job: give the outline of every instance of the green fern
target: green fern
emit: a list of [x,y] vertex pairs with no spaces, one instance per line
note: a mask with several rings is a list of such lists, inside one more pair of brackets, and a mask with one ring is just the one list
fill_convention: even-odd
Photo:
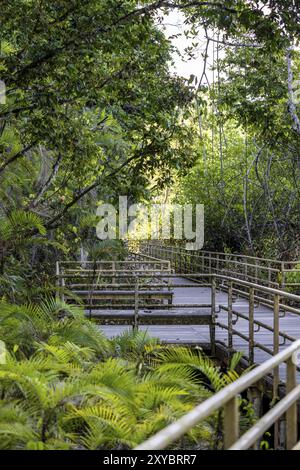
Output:
[[22,233],[30,231],[36,229],[40,235],[46,235],[46,230],[42,221],[41,217],[33,212],[25,211],[19,209],[17,210],[13,210],[8,216],[4,216],[0,217],[0,238],[6,241],[11,240],[15,242],[22,243]]

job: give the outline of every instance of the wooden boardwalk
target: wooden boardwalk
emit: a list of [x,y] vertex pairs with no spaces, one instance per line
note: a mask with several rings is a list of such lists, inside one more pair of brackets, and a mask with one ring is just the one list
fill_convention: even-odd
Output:
[[[201,346],[210,344],[209,327],[204,325],[153,325],[149,326],[140,326],[139,330],[147,330],[149,334],[158,338],[167,343],[176,344],[180,344],[197,345]],[[211,288],[203,287],[184,278],[179,277],[172,279],[172,283],[179,285],[195,284],[195,287],[174,287],[174,304],[193,304],[197,303],[206,304],[210,304],[211,300]],[[280,331],[285,333],[297,339],[300,338],[300,317],[291,313],[286,313],[284,317],[280,319]],[[271,327],[273,326],[273,310],[267,306],[254,304],[254,319],[258,320]],[[216,298],[217,322],[227,325],[228,315],[226,311],[220,310],[220,306],[228,307],[228,298],[226,293],[218,290]],[[258,331],[255,331],[255,341],[261,343],[269,349],[273,350],[273,333],[261,327]],[[122,326],[107,325],[99,327],[107,337],[113,337],[130,328],[129,326]],[[248,315],[249,307],[249,303],[247,299],[240,297],[233,300],[233,309],[242,314]],[[233,346],[234,350],[243,352],[245,357],[248,357],[248,342],[236,335],[233,336]],[[239,318],[237,322],[233,328],[248,337],[249,330],[249,321]],[[257,347],[254,351],[254,362],[259,365],[271,356]],[[227,346],[228,334],[227,330],[217,326],[216,331],[216,341],[220,341]],[[285,372],[285,366],[280,367],[280,378],[284,380]],[[288,340],[280,345],[280,351],[290,344],[290,343]],[[201,308],[202,313],[209,313],[211,308]],[[298,379],[300,383],[300,375]]]

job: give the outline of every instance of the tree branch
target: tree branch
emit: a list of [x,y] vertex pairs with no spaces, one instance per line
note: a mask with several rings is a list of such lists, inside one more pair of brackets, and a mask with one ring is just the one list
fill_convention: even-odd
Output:
[[34,142],[30,144],[14,155],[3,163],[0,167],[0,173],[2,173],[8,165],[12,163],[18,159],[22,157],[31,149],[37,144],[37,141],[34,141]]
[[43,195],[49,187],[52,181],[56,176],[57,175],[62,157],[61,153],[60,152],[56,160],[53,165],[51,173],[49,177],[46,182],[42,186],[38,192],[37,195],[33,201],[29,204],[28,209],[30,209],[35,208]]
[[114,176],[122,170],[126,166],[132,161],[140,157],[139,153],[138,155],[134,155],[129,158],[121,165],[107,175],[103,177],[99,180],[94,182],[94,183],[82,190],[78,192],[69,203],[65,206],[61,212],[56,215],[45,224],[46,229],[53,229],[57,227],[52,225],[62,218],[66,214],[68,210],[72,207],[87,194],[91,191],[96,188],[106,180]]

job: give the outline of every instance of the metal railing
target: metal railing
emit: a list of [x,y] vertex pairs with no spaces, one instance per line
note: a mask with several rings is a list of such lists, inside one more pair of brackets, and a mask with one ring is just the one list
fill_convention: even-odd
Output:
[[191,272],[206,272],[212,274],[221,274],[272,287],[278,287],[282,289],[291,290],[296,293],[300,290],[300,261],[281,261],[244,255],[201,250],[197,252],[189,251],[182,247],[173,245],[165,245],[161,243],[153,241],[146,241],[139,244],[141,253],[150,255],[162,259],[166,259],[170,260],[175,270],[182,272],[186,271]]
[[156,258],[147,255],[135,254],[134,259],[123,261],[86,261],[82,262],[76,261],[56,261],[56,276],[78,273],[82,274],[95,271],[99,272],[102,271],[123,272],[125,271],[130,272],[159,271],[159,272],[163,271],[170,272],[170,261]]
[[[77,273],[59,274],[59,280],[64,283],[65,288],[76,290],[81,286],[85,286],[87,302],[82,304],[90,310],[95,309],[134,309],[135,317],[134,326],[138,325],[140,312],[145,309],[158,310],[167,309],[171,314],[173,309],[177,310],[177,325],[181,320],[185,324],[200,324],[195,322],[195,312],[190,312],[198,308],[199,316],[202,309],[209,309],[211,318],[211,333],[210,338],[213,350],[216,342],[216,329],[227,330],[227,338],[223,340],[230,354],[234,349],[234,337],[239,337],[248,344],[248,352],[247,356],[250,364],[255,364],[255,350],[259,349],[270,355],[278,354],[280,346],[291,343],[297,339],[281,327],[281,319],[289,313],[292,321],[300,316],[300,296],[277,289],[222,275],[209,274],[157,272],[153,275],[152,270],[130,274],[126,271],[109,271],[100,270],[97,282],[91,283],[90,279],[91,273]],[[197,287],[211,289],[204,295],[209,296],[209,302],[203,303],[203,291],[193,292],[195,299],[191,297],[188,302],[181,302],[168,298],[168,292],[174,292],[176,288],[188,289]],[[256,303],[261,301],[266,304],[272,309],[270,317],[271,323],[256,317]],[[239,294],[248,299],[247,310],[239,311],[235,306],[234,302]],[[261,330],[269,334],[267,344],[258,340],[257,335]],[[274,376],[274,396],[277,395],[279,377],[278,370]],[[238,320],[248,321],[247,331],[238,329]],[[170,324],[170,319],[166,317],[161,319],[153,317],[153,322]],[[103,299],[105,303],[94,303],[93,298],[97,297]],[[160,298],[165,301],[156,304],[151,300],[155,298]],[[186,284],[178,283],[180,278],[186,278]],[[225,321],[218,316],[221,312],[225,313]],[[81,275],[86,279],[85,284],[81,284]],[[222,298],[219,298],[220,286],[223,290]],[[129,299],[127,303],[123,301],[125,297]],[[190,311],[189,316],[183,312]],[[117,296],[121,301],[116,301]]]
[[[245,280],[218,274],[207,273],[199,274],[194,271],[171,274],[172,260],[166,260],[162,261],[149,255],[132,254],[136,260],[123,262],[98,262],[91,270],[89,262],[83,266],[76,262],[57,262],[57,282],[64,298],[64,291],[83,289],[89,291],[83,304],[90,310],[94,308],[101,308],[100,302],[93,305],[96,290],[110,291],[104,299],[104,292],[97,296],[105,301],[102,305],[103,309],[114,308],[134,309],[136,317],[134,324],[137,325],[140,310],[147,308],[174,308],[180,311],[195,308],[211,308],[212,324],[211,342],[214,348],[216,327],[228,331],[226,345],[230,353],[233,349],[234,337],[239,337],[248,344],[248,358],[251,365],[255,362],[255,349],[259,349],[271,355],[276,354],[281,346],[296,340],[294,336],[283,330],[281,326],[281,319],[285,317],[288,312],[291,316],[291,321],[300,316],[300,296],[275,288],[261,285]],[[186,289],[195,286],[195,281],[202,287],[209,287],[211,291],[209,302],[177,303],[166,297],[165,290],[172,291],[178,287]],[[271,324],[258,318],[255,314],[255,303],[262,303],[271,308],[273,312]],[[240,296],[249,300],[248,311],[239,312],[234,305],[234,300]],[[272,347],[257,340],[256,333],[263,330],[271,336]],[[162,292],[161,298],[163,302],[150,302],[155,296],[159,298],[159,294],[149,293],[149,300],[145,301],[146,295],[145,290],[149,291],[154,289]],[[247,333],[240,331],[237,325],[239,320],[245,320],[249,323]],[[185,277],[191,279],[191,284],[177,285],[176,278]],[[216,291],[221,289],[225,292],[226,300],[218,301]],[[227,322],[222,321],[217,317],[220,312],[227,313]],[[116,301],[117,292],[111,294],[111,290],[120,291],[121,303]],[[129,300],[124,302],[125,295],[121,290],[130,290],[132,295],[126,294]],[[278,381],[276,377],[274,381],[276,390]]]
[[[135,450],[153,450],[166,449],[203,420],[209,417],[218,410],[224,409],[223,426],[224,448],[231,450],[244,450],[250,448],[284,415],[286,420],[286,449],[294,449],[298,441],[297,422],[297,401],[300,397],[300,386],[296,382],[296,367],[299,361],[300,345],[300,339],[288,347],[253,370],[243,375],[238,379],[211,397],[200,404],[188,413],[138,446]],[[239,425],[239,395],[279,367],[283,363],[287,364],[286,381],[286,395],[247,431],[240,438]],[[274,442],[274,449],[278,448],[278,443]]]

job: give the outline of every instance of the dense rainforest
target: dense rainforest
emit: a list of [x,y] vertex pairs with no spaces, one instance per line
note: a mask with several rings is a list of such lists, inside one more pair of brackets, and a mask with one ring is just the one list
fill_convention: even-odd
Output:
[[[127,195],[131,203],[163,200],[172,203],[200,203],[205,205],[205,248],[289,260],[299,260],[300,198],[300,8],[297,0],[228,0],[224,1],[160,0],[153,2],[129,0],[0,0],[0,340],[6,358],[0,369],[0,449],[68,449],[131,448],[236,377],[234,370],[239,358],[234,358],[230,371],[223,374],[205,355],[182,348],[175,351],[139,332],[107,340],[94,324],[85,319],[81,308],[68,305],[58,299],[54,276],[56,259],[123,259],[127,254],[122,242],[101,242],[96,238],[97,208],[101,202],[117,204],[119,195]],[[176,51],[172,39],[165,34],[163,25],[169,11],[181,11],[185,19],[185,34],[194,44],[186,48],[186,60],[195,55],[200,37],[205,44],[199,56],[199,70],[188,78],[178,76],[172,68]],[[192,431],[185,444],[191,446],[200,437],[205,446],[216,446],[215,417]]]

